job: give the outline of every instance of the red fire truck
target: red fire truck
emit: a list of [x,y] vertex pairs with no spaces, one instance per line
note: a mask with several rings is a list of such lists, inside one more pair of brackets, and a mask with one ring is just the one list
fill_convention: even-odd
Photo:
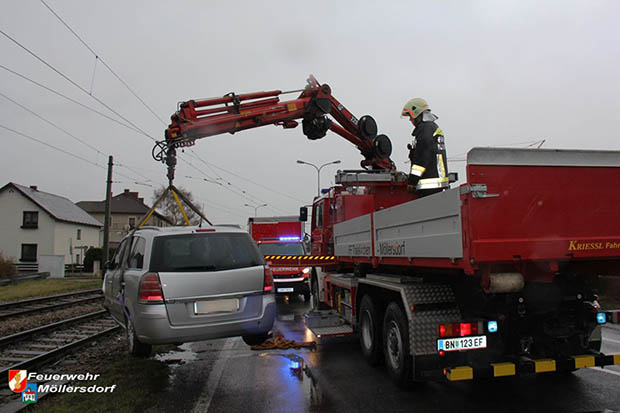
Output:
[[[248,231],[256,243],[262,254],[270,261],[273,257],[283,257],[298,258],[306,255],[305,240],[305,222],[300,221],[299,216],[277,216],[275,217],[249,217],[248,222]],[[303,295],[306,302],[310,300],[310,287],[309,278],[312,267],[306,266],[276,266],[272,267],[276,293],[289,295],[298,294]]]
[[352,142],[363,154],[362,170],[339,171],[333,188],[312,203],[311,256],[268,256],[270,266],[312,266],[312,293],[328,310],[308,313],[306,323],[318,337],[358,332],[363,355],[373,365],[382,359],[395,383],[439,378],[451,381],[575,370],[579,368],[620,364],[620,356],[600,353],[602,324],[619,322],[619,312],[601,309],[593,282],[599,275],[620,276],[620,152],[607,151],[475,148],[468,153],[465,183],[422,199],[406,191],[407,174],[397,171],[391,159],[391,144],[388,136],[377,133],[377,124],[371,116],[355,117],[331,94],[330,87],[311,77],[298,98],[280,102],[281,90],[183,102],[154,152],[155,158],[168,164],[168,179],[173,180],[177,148],[193,144],[199,138],[273,124],[293,129],[301,118],[304,136],[320,140],[329,130]]

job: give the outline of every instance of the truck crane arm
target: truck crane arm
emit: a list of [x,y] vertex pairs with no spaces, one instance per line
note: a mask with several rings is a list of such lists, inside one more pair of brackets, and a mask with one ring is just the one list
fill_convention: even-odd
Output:
[[[367,115],[358,119],[341,104],[331,93],[331,88],[325,84],[321,85],[311,74],[304,89],[288,92],[277,90],[244,94],[230,93],[222,97],[199,100],[192,100],[180,103],[178,111],[171,116],[171,122],[165,132],[165,139],[158,142],[153,149],[153,159],[166,163],[168,167],[168,179],[172,185],[176,163],[176,149],[194,145],[197,139],[225,133],[233,134],[239,131],[269,125],[277,125],[287,129],[297,127],[301,118],[303,134],[312,140],[321,139],[330,129],[356,146],[364,158],[360,164],[365,169],[394,170],[395,166],[390,158],[392,147],[390,139],[384,134],[377,134],[377,124],[371,116]],[[302,92],[295,100],[280,101],[279,95]]]

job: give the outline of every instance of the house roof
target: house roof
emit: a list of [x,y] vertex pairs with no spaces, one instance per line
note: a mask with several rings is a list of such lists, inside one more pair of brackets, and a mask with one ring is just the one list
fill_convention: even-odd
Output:
[[[140,198],[138,192],[132,192],[128,189],[125,189],[123,193],[116,195],[111,198],[111,214],[129,214],[144,215],[152,208],[145,204],[143,198]],[[81,201],[76,204],[89,213],[105,213],[105,201]],[[154,215],[172,225],[169,219],[155,211]]]
[[101,223],[67,198],[38,190],[36,186],[28,187],[11,182],[0,189],[0,192],[2,192],[10,187],[14,188],[45,211],[56,220],[66,222],[91,226],[102,227]]

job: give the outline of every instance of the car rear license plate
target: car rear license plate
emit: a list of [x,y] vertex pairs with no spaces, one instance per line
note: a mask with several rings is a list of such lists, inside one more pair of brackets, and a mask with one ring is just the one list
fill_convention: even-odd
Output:
[[206,314],[222,312],[231,312],[239,310],[239,299],[235,298],[236,299],[224,299],[204,301],[196,301],[194,304],[194,310],[195,314]]
[[294,290],[294,288],[290,287],[288,288],[277,288],[277,292],[280,293],[289,292],[293,292]]
[[468,337],[464,337],[444,339],[438,339],[437,346],[438,350],[449,351],[460,351],[487,348],[486,336],[470,336]]

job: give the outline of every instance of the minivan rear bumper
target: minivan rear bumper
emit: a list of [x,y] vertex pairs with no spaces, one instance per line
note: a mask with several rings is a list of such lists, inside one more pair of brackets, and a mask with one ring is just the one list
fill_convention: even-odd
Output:
[[275,294],[267,294],[262,296],[262,310],[260,315],[256,317],[224,322],[209,323],[186,326],[172,326],[168,320],[165,305],[136,305],[136,309],[134,325],[139,341],[150,344],[164,344],[199,341],[211,339],[266,333],[272,329],[276,312]]

